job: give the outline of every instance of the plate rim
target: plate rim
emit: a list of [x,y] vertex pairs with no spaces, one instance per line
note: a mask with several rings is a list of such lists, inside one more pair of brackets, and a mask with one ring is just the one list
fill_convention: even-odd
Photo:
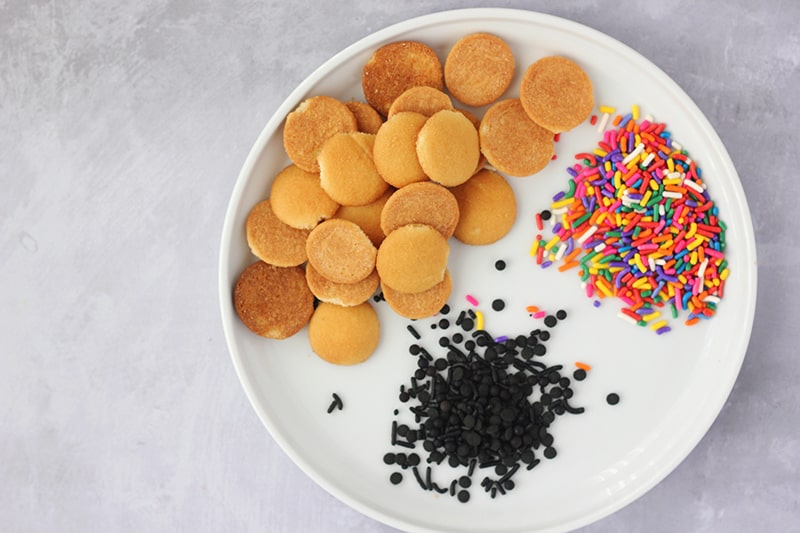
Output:
[[748,312],[739,334],[743,342],[735,367],[731,367],[732,382],[725,388],[698,428],[691,442],[679,448],[680,453],[668,454],[669,461],[662,462],[648,481],[626,495],[570,521],[538,531],[554,531],[569,530],[588,525],[611,515],[641,497],[662,481],[686,459],[705,436],[718,417],[733,390],[749,347],[755,315],[757,296],[757,253],[752,217],[739,175],[721,138],[708,119],[689,95],[661,68],[635,49],[607,34],[579,22],[548,13],[514,8],[479,7],[444,10],[410,18],[391,24],[360,38],[331,56],[316,68],[288,94],[275,110],[253,144],[237,177],[227,206],[220,241],[218,268],[219,302],[226,344],[238,378],[252,407],[276,443],[304,473],[327,492],[358,512],[387,525],[409,531],[435,531],[384,514],[350,496],[316,473],[304,459],[294,451],[281,434],[272,430],[270,414],[257,402],[254,388],[234,345],[232,329],[230,271],[227,266],[234,229],[233,221],[237,206],[241,202],[245,185],[270,137],[275,133],[287,114],[315,84],[350,56],[382,41],[409,31],[438,24],[492,19],[541,24],[559,30],[579,33],[583,36],[603,42],[614,50],[644,67],[673,93],[691,116],[702,128],[702,136],[711,139],[721,165],[732,178],[732,203],[744,214],[741,241],[745,261],[753,260],[749,277],[740,279],[747,287]]

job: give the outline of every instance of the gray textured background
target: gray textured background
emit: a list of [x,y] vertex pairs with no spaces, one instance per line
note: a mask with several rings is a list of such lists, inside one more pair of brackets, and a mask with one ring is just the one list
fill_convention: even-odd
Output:
[[[0,1],[0,419],[0,531],[154,531],[387,532],[393,530],[355,512],[319,488],[295,466],[271,439],[245,398],[226,350],[217,303],[217,256],[222,222],[233,183],[252,143],[277,106],[303,78],[341,48],[374,31],[407,18],[449,8],[486,5],[454,1],[354,2],[347,9],[334,2],[111,0]],[[740,173],[753,215],[759,255],[759,298],[753,335],[741,375],[720,417],[692,454],[656,488],[626,508],[584,530],[589,531],[800,531],[799,412],[800,367],[795,333],[800,285],[797,229],[800,2],[688,1],[625,3],[601,0],[589,2],[499,1],[493,6],[525,8],[564,16],[600,30],[633,47],[667,72],[696,102],[719,133]]]

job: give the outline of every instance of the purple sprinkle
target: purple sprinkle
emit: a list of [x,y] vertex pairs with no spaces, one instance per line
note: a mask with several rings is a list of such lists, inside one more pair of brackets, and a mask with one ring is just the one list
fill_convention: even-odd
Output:
[[671,331],[671,328],[668,326],[664,326],[656,330],[657,335],[661,335],[670,331]]
[[499,343],[500,343],[504,342],[508,340],[508,337],[506,336],[501,336],[494,339],[494,342]]
[[555,224],[555,225],[553,228],[552,233],[555,234],[559,233],[561,231],[562,227],[561,223],[559,222]]
[[548,261],[544,261],[541,265],[541,268],[546,268],[552,265],[552,261],[546,260]]
[[593,305],[595,308],[599,308],[601,306],[601,302],[599,300],[595,300],[593,301]]
[[559,192],[553,196],[552,201],[554,202],[559,200],[564,197],[566,193],[563,191],[561,191]]
[[567,171],[571,176],[576,177],[577,177],[578,173],[576,170],[571,167],[569,167],[568,166]]

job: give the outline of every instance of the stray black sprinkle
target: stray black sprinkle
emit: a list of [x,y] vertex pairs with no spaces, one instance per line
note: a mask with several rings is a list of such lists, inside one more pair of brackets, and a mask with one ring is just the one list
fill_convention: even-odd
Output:
[[507,266],[505,261],[503,260],[498,260],[495,262],[495,266],[496,270],[501,271],[505,269],[506,267]]
[[557,322],[557,320],[555,316],[551,315],[547,315],[544,319],[544,324],[548,327],[552,328],[552,327],[556,326]]
[[566,319],[567,315],[567,313],[565,310],[561,309],[556,312],[556,317],[558,320],[562,320]]
[[619,395],[616,393],[611,393],[607,395],[606,400],[609,405],[616,405],[619,403],[620,399]]
[[327,409],[327,413],[330,414],[336,409],[343,410],[343,403],[340,397],[337,393],[332,393],[333,400]]
[[419,470],[416,466],[412,468],[412,471],[418,483],[423,490],[429,490],[428,485],[426,485],[421,476],[419,472]]
[[402,482],[403,478],[403,477],[402,473],[398,472],[393,472],[390,477],[390,480],[393,485],[397,485]]
[[492,305],[493,310],[498,311],[502,311],[505,307],[505,302],[501,299],[497,299],[493,300]]
[[440,311],[440,314],[446,315],[449,314],[450,310],[450,309],[449,305],[445,304]]
[[470,493],[466,490],[462,490],[458,492],[458,499],[461,503],[465,503],[469,501],[470,497]]
[[540,213],[542,220],[546,221],[550,219],[552,214],[549,210],[545,210]]
[[412,325],[408,325],[407,328],[414,338],[418,340],[422,338],[421,337],[419,333],[417,331]]
[[573,373],[573,376],[575,380],[580,381],[584,380],[587,376],[587,374],[585,370],[581,368],[577,368]]

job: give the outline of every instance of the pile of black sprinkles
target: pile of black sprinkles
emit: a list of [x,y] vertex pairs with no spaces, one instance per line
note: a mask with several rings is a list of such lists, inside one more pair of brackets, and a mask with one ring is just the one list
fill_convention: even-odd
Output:
[[[585,409],[570,405],[572,379],[564,375],[562,364],[549,366],[539,359],[547,353],[546,344],[552,334],[546,329],[535,329],[528,334],[510,338],[495,338],[485,330],[474,330],[474,311],[462,310],[454,321],[442,317],[451,311],[447,306],[435,320],[440,331],[454,327],[455,332],[440,337],[435,348],[426,349],[420,341],[421,336],[412,324],[407,327],[414,340],[409,347],[409,353],[417,359],[417,368],[407,384],[401,385],[398,397],[413,415],[415,424],[392,422],[391,445],[406,451],[385,453],[383,463],[405,470],[411,470],[417,483],[422,489],[456,497],[460,502],[468,502],[475,472],[484,472],[480,487],[493,498],[513,490],[516,485],[513,479],[521,469],[532,470],[543,458],[552,460],[558,454],[550,427],[557,417],[566,413],[581,414]],[[443,468],[437,468],[446,462],[449,467],[450,482],[439,483]],[[560,311],[546,322],[550,328],[566,317],[566,312]],[[394,471],[389,478],[394,485],[402,481],[402,473]],[[422,466],[418,445],[424,451],[426,466]]]

